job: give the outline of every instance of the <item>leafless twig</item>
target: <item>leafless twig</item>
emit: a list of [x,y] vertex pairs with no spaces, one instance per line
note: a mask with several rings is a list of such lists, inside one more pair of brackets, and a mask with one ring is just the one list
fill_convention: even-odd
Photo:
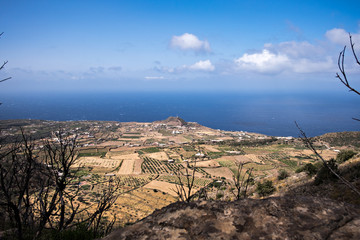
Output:
[[301,129],[297,122],[295,122],[296,125],[300,132],[302,139],[302,140],[307,147],[316,155],[318,159],[322,161],[323,165],[328,168],[331,172],[333,174],[342,182],[353,191],[360,196],[360,192],[357,188],[344,178],[340,176],[337,172],[332,169],[323,158],[317,151],[313,145],[311,141],[307,136],[305,132]]
[[245,163],[240,163],[237,165],[237,169],[236,174],[233,175],[233,179],[236,191],[235,193],[233,190],[231,191],[236,198],[238,200],[239,200],[243,197],[246,198],[247,194],[247,190],[250,182],[251,176],[251,174],[253,170],[253,168],[248,169],[243,175],[241,175],[244,164]]
[[189,202],[192,200],[193,196],[192,191],[194,187],[195,174],[196,170],[196,158],[195,160],[191,171],[189,171],[190,166],[188,164],[185,169],[185,173],[183,173],[179,167],[174,171],[174,175],[175,175],[178,181],[178,182],[173,190],[178,196],[180,200],[181,201],[185,202]]
[[[359,93],[355,88],[351,87],[346,74],[345,69],[344,63],[346,46],[344,46],[344,49],[339,53],[338,62],[338,67],[340,71],[342,76],[339,75],[339,73],[336,73],[336,78],[338,78],[350,91],[354,92],[359,95],[360,95],[360,91]],[[354,49],[354,44],[352,41],[352,37],[349,33],[351,47],[352,49],[353,54],[357,63],[360,65],[360,64]]]

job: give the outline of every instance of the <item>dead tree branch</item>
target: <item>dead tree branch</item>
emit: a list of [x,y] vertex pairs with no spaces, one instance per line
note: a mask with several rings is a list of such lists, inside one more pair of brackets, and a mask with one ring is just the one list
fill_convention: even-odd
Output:
[[[119,195],[118,191],[120,187],[120,183],[119,179],[114,180],[111,178],[108,182],[107,186],[103,189],[99,199],[98,198],[98,203],[96,207],[96,211],[92,213],[89,217],[87,221],[88,226],[89,230],[92,227],[93,234],[94,238],[97,237],[101,235],[105,235],[111,231],[113,225],[114,225],[116,217],[109,223],[108,224],[103,224],[102,219],[103,221],[103,216],[112,206],[116,201],[118,199]],[[102,232],[99,226],[104,225],[103,230]]]
[[18,239],[23,239],[23,235],[26,228],[32,228],[34,221],[34,215],[33,202],[31,199],[33,194],[37,187],[35,184],[39,167],[36,160],[37,157],[34,153],[34,145],[32,141],[26,137],[22,129],[21,128],[22,139],[15,143],[11,146],[1,150],[6,152],[1,154],[0,163],[0,205],[7,214],[10,219],[10,221],[16,229]]
[[324,166],[329,169],[332,174],[333,174],[342,182],[353,191],[360,196],[360,191],[352,184],[344,178],[342,177],[331,168],[323,158],[317,151],[311,141],[307,136],[305,132],[301,129],[297,122],[295,122],[296,125],[300,132],[302,140],[307,147],[317,156],[318,160],[321,160]]
[[192,167],[188,164],[185,168],[185,173],[183,173],[179,167],[174,171],[174,175],[176,176],[178,182],[173,190],[178,196],[180,201],[186,202],[190,202],[192,200],[193,196],[192,192],[194,187],[195,176],[196,168],[196,158],[195,160],[191,171],[188,169]]
[[[336,73],[336,78],[337,78],[351,91],[359,95],[360,95],[360,92],[355,89],[352,87],[351,87],[346,74],[344,63],[346,47],[346,45],[343,50],[339,53],[338,62],[338,67],[340,71],[341,75],[341,77],[339,73]],[[360,65],[360,63],[354,49],[354,44],[352,41],[352,36],[349,34],[352,51],[355,59],[358,64]]]
[[[251,174],[253,170],[253,168],[247,169],[246,171],[243,175],[241,174],[243,169],[244,163],[241,163],[237,164],[237,169],[236,174],[233,175],[233,182],[234,180],[235,189],[230,192],[235,196],[236,200],[240,200],[242,197],[245,198],[247,197],[247,191],[250,181],[251,178]],[[236,188],[236,191],[233,191],[235,190]]]

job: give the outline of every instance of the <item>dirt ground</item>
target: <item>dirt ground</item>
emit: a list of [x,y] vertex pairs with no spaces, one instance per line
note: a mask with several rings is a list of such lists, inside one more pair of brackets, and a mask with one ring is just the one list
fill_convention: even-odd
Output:
[[253,154],[246,154],[245,157],[249,159],[253,162],[260,163],[263,161],[260,159],[259,158],[257,155]]
[[143,159],[136,159],[134,163],[133,170],[133,174],[141,174],[141,166],[143,162]]
[[166,153],[164,152],[157,152],[153,153],[149,153],[145,154],[145,156],[156,159],[160,161],[164,161],[169,159]]
[[[197,161],[196,164],[197,167],[211,168],[216,167],[220,167],[220,164],[217,162],[213,160],[209,160],[205,161]],[[192,165],[192,163],[189,164]]]
[[[171,183],[167,182],[160,181],[154,180],[144,186],[144,188],[155,189],[169,194],[175,197],[177,197],[178,196],[174,190],[176,190],[176,184]],[[192,193],[194,193],[198,190],[193,188]],[[185,187],[185,191],[188,191],[188,188]]]
[[124,175],[132,174],[134,169],[135,160],[123,160],[122,164],[118,172],[116,173],[119,174],[123,175],[126,174]]
[[113,168],[117,167],[119,165],[121,161],[113,159],[106,159],[98,157],[82,157],[75,161],[74,167],[79,167],[79,166],[83,167],[87,167],[89,166],[94,167]]
[[206,172],[213,176],[220,177],[225,177],[227,179],[232,180],[233,173],[229,168],[225,167],[222,167],[218,168],[208,168],[207,167]]
[[144,186],[144,188],[156,189],[167,193],[173,196],[177,197],[177,195],[174,190],[176,189],[176,185],[175,184],[161,181],[154,180]]
[[111,157],[110,155],[111,159],[122,160],[134,160],[139,159],[139,157],[137,153],[132,153],[130,154],[123,154],[125,155],[118,154],[120,155],[116,154],[112,154]]
[[206,151],[213,152],[220,152],[220,150],[219,150],[213,146],[209,145],[204,145]]

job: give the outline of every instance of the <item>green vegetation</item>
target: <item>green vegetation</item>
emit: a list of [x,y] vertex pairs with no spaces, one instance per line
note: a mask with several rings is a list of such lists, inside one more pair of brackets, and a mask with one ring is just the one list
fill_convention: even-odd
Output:
[[277,176],[278,180],[282,180],[287,178],[289,175],[287,171],[283,169],[282,169],[278,171],[278,178]]
[[296,173],[305,172],[307,173],[307,175],[311,176],[315,175],[318,171],[319,168],[313,164],[311,163],[307,163],[307,164],[299,168],[295,171]]
[[209,152],[206,154],[210,157],[208,158],[215,159],[219,158],[226,155],[227,155],[227,153],[221,152]]
[[120,171],[119,170],[123,162],[122,160],[119,165],[114,169],[114,172]]
[[141,167],[142,171],[142,172],[146,173],[157,174],[168,174],[172,173],[179,168],[184,168],[181,164],[171,163],[165,163],[153,158],[147,157],[145,157]]
[[130,139],[138,139],[142,137],[140,136],[134,136],[128,135],[124,136],[125,135],[121,136],[121,138]]
[[188,146],[183,146],[183,149],[188,152],[191,152],[197,150],[193,147],[195,146],[186,145]]
[[357,152],[355,152],[351,150],[343,150],[338,153],[336,158],[336,162],[341,163],[342,163],[348,160],[357,154],[355,153]]
[[328,133],[315,138],[317,139],[328,142],[331,146],[347,146],[350,144],[355,147],[359,148],[360,146],[360,133],[359,131],[357,132],[348,132]]
[[124,187],[137,188],[146,184],[150,182],[151,176],[147,177],[143,177],[127,176],[121,176],[123,177],[118,177],[119,183],[120,186]]
[[[179,184],[180,182],[178,177],[173,175],[162,175],[157,179],[160,181],[162,181],[172,183]],[[199,178],[195,178],[194,181],[194,186],[197,187],[203,187],[211,183],[213,181],[209,179]],[[181,176],[181,180],[182,182],[186,182],[186,178],[185,176]]]
[[153,153],[161,151],[158,149],[160,148],[155,147],[151,147],[149,148],[145,148],[141,149],[142,152],[149,153]]
[[161,128],[158,132],[164,136],[172,136],[172,132],[168,130],[162,129]]
[[82,168],[76,171],[74,170],[70,171],[75,174],[76,177],[80,178],[84,176],[86,176],[90,174],[89,170],[86,170]]
[[288,158],[286,159],[278,159],[279,161],[285,164],[291,168],[293,169],[297,169],[296,168],[298,164],[296,161],[291,160]]
[[339,174],[338,166],[336,163],[335,159],[332,159],[326,162],[327,166],[323,165],[318,172],[315,178],[314,184],[317,185],[327,181],[335,181],[338,179],[335,174],[332,173],[329,168],[330,168],[335,172],[338,174]]
[[87,157],[94,156],[98,156],[102,158],[105,157],[105,156],[107,152],[80,152],[78,155],[78,157]]
[[264,197],[272,194],[276,190],[274,186],[273,187],[273,182],[269,180],[267,180],[263,183],[260,183],[260,181],[257,185],[256,192],[262,197]]

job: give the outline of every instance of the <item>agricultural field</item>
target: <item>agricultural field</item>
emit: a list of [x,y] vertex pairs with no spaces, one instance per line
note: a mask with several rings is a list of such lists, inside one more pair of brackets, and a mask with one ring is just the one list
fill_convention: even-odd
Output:
[[160,161],[156,159],[147,157],[144,157],[143,162],[141,168],[143,173],[154,174],[171,174],[178,169],[181,169],[185,167],[181,164],[175,163],[171,163]]
[[77,159],[75,164],[74,167],[93,167],[110,168],[108,169],[116,168],[121,162],[121,160],[103,159],[105,158],[95,157],[81,157]]
[[[193,123],[180,122],[179,126],[167,124],[166,120],[152,123],[125,123],[90,121],[84,121],[77,123],[73,122],[69,123],[69,132],[78,135],[80,146],[76,154],[76,160],[72,170],[76,177],[72,181],[71,191],[75,191],[79,188],[79,195],[76,201],[83,207],[89,207],[96,203],[101,193],[109,183],[119,185],[117,192],[119,196],[110,212],[105,216],[111,220],[115,215],[118,220],[116,224],[121,225],[134,222],[150,214],[150,213],[179,199],[174,190],[179,181],[186,182],[186,174],[192,175],[194,170],[194,192],[207,187],[209,196],[213,199],[232,199],[230,191],[234,186],[233,176],[237,174],[238,164],[244,164],[241,174],[243,176],[247,170],[252,169],[251,179],[255,182],[249,191],[250,197],[259,197],[254,194],[255,183],[270,179],[274,182],[275,186],[283,189],[289,184],[284,181],[277,180],[279,170],[287,171],[289,181],[298,182],[304,181],[307,175],[295,173],[298,169],[308,163],[316,163],[317,161],[312,151],[306,149],[300,140],[294,138],[286,145],[283,141],[262,135],[243,132],[231,132],[215,130]],[[41,129],[41,122],[37,121],[30,127],[29,122],[24,120],[24,130],[39,131],[37,137],[41,138],[55,139],[36,129]],[[320,145],[320,152],[326,160],[336,157],[337,151]],[[12,137],[6,138],[6,142],[19,135],[19,131],[9,129],[5,132]],[[51,125],[46,121],[48,131],[57,124]],[[246,141],[239,140],[239,136],[243,137]]]
[[156,159],[160,161],[167,161],[169,159],[168,155],[164,152],[152,152],[154,153],[150,153],[144,154],[145,156],[151,158]]

